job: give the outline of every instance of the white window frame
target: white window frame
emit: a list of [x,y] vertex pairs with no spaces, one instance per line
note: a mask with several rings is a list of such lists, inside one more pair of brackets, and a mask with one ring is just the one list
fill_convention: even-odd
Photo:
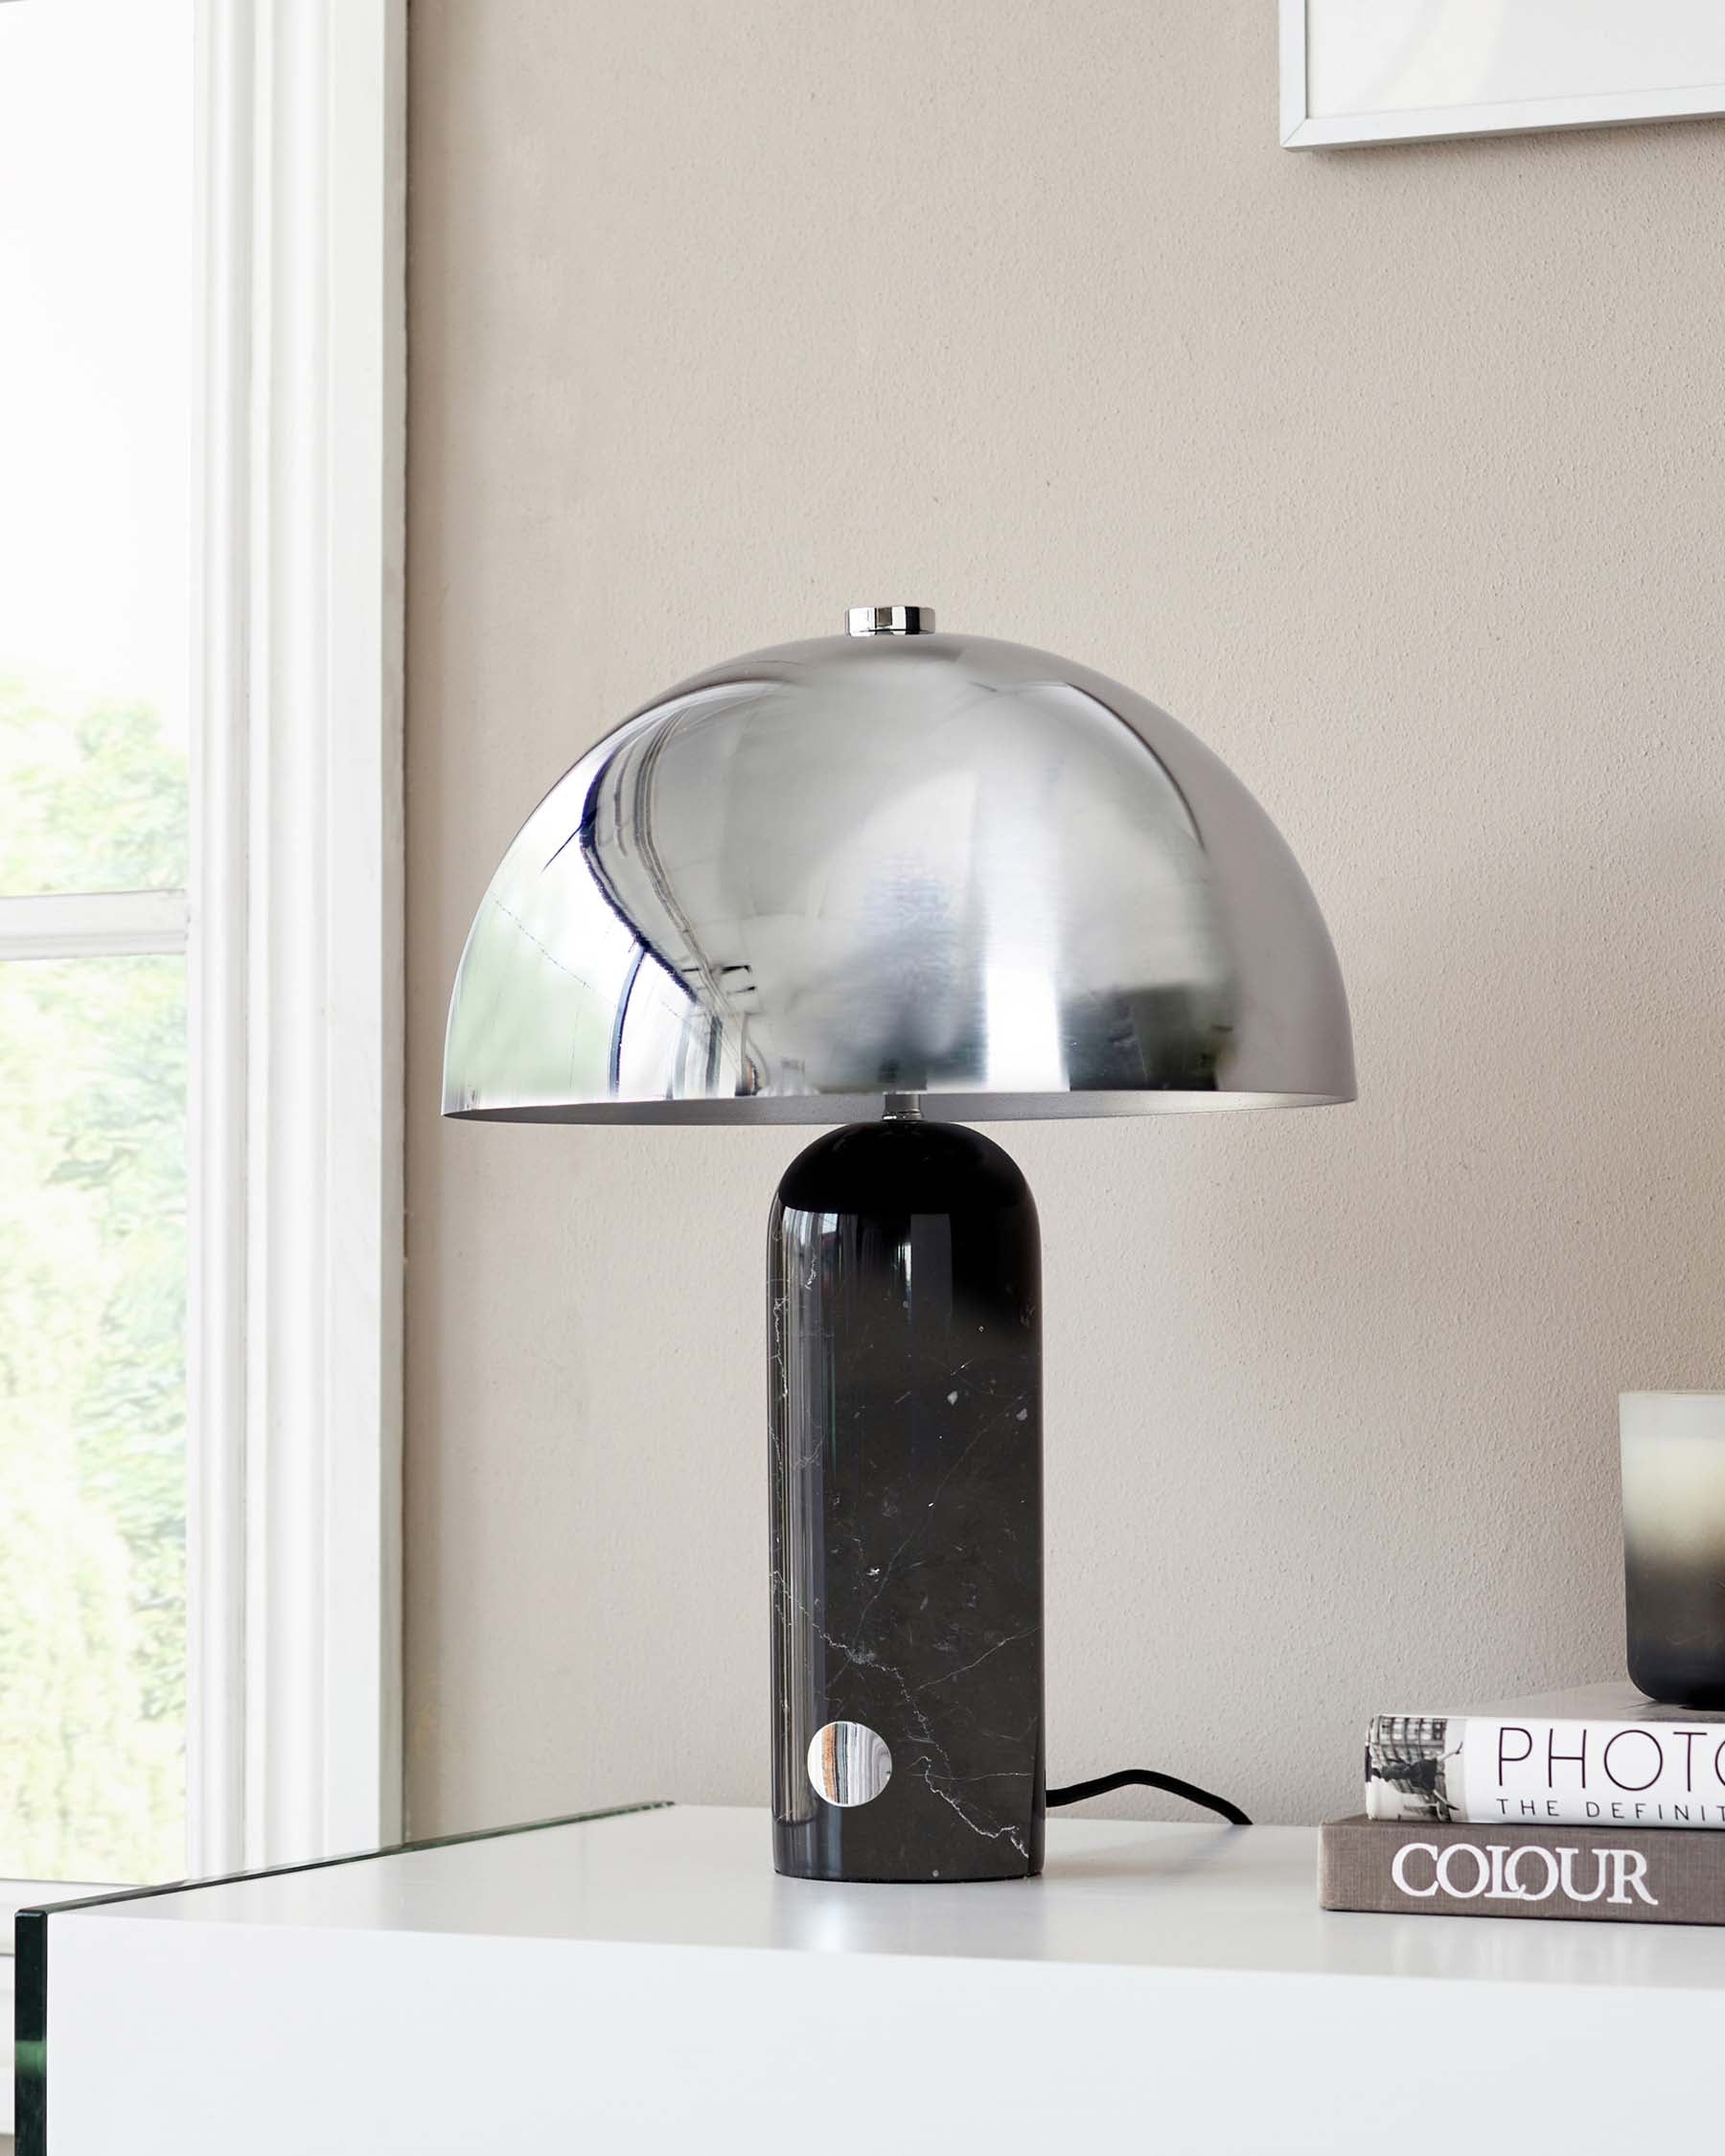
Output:
[[199,0],[197,113],[204,310],[197,633],[194,657],[193,1123],[191,1392],[196,1438],[189,1517],[189,1826],[194,1869],[218,1871],[372,1846],[401,1834],[401,1312],[402,1259],[402,655],[404,362],[405,0]]
[[[186,952],[191,1023],[188,1865],[200,1874],[375,1846],[402,1835],[401,1466],[402,1228],[402,647],[404,402],[405,0],[197,0],[196,116],[200,302],[192,709],[193,857],[190,891],[0,899],[0,955]],[[0,1882],[0,1911],[78,1892],[67,1882]]]

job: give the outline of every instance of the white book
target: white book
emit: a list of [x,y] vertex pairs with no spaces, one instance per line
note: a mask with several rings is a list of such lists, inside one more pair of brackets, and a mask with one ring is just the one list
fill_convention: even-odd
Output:
[[1539,1695],[1454,1714],[1386,1714],[1372,1717],[1366,1740],[1366,1794],[1368,1818],[1381,1820],[1725,1828],[1725,1711],[1693,1711],[1652,1703],[1624,1681]]

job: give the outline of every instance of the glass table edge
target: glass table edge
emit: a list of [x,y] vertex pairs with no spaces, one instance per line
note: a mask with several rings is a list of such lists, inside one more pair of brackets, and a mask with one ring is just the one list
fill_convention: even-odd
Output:
[[673,1808],[672,1799],[639,1800],[584,1811],[416,1839],[326,1856],[134,1887],[109,1889],[100,1893],[19,1908],[16,1921],[110,1905],[380,1860],[391,1857]]
[[391,1857],[673,1808],[671,1800],[651,1800],[387,1845],[374,1848],[209,1876],[124,1889],[17,1910],[14,1930],[13,2073],[15,2156],[46,2156],[46,2051],[48,1919],[54,1915],[257,1880],[364,1863]]

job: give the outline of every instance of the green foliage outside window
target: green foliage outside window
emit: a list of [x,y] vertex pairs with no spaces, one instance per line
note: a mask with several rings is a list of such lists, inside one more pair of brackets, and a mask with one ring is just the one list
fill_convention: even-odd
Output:
[[[150,1878],[183,1870],[185,1682],[186,1020],[184,961],[177,955],[0,960],[0,1873],[25,1877]],[[146,710],[109,708],[71,719],[38,707],[18,688],[0,683],[0,894],[181,887],[187,876],[186,762]]]

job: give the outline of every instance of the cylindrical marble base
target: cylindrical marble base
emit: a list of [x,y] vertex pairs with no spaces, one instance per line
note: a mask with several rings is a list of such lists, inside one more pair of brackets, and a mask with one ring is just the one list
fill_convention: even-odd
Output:
[[1627,1671],[1636,1686],[1655,1701],[1691,1709],[1725,1709],[1725,1393],[1624,1393],[1620,1400],[1625,1570]]
[[1042,1869],[1044,1803],[1040,1237],[1026,1182],[1003,1150],[964,1128],[893,1118],[823,1135],[793,1163],[780,1183],[770,1226],[774,1863],[783,1874],[831,1880],[949,1881],[1029,1876]]

